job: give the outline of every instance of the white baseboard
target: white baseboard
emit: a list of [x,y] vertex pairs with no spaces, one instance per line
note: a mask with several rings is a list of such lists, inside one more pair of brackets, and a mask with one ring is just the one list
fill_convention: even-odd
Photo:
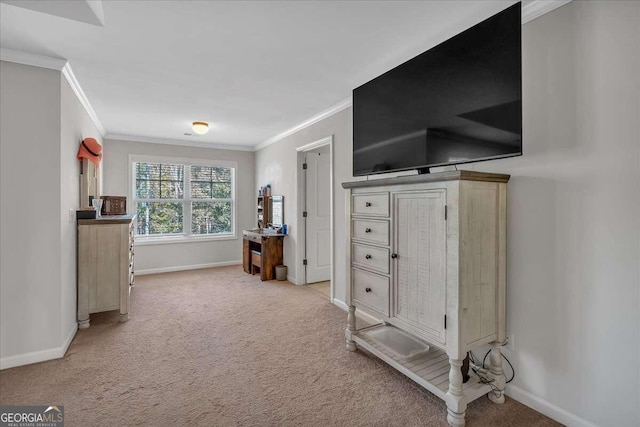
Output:
[[11,356],[0,359],[0,370],[46,361],[61,358],[65,355],[67,350],[71,343],[77,331],[77,322],[70,331],[63,344],[59,347]]
[[569,427],[597,427],[596,425],[545,400],[516,386],[511,385],[507,385],[505,393],[506,395],[531,408],[547,416],[560,423]]
[[[356,317],[358,317],[364,320],[369,323],[374,324],[380,323],[380,319],[379,319],[359,310],[359,309],[356,308]],[[348,305],[344,302],[336,298],[333,299],[333,304],[342,309],[346,311],[348,311]]]
[[78,324],[79,323],[75,322],[74,323],[68,334],[66,339],[62,347],[63,348],[62,355],[59,357],[63,357],[66,353],[71,343],[77,332],[78,328]]
[[346,303],[336,298],[334,298],[333,304],[342,309],[346,311],[348,311],[348,307]]
[[233,261],[229,261],[212,263],[191,265],[176,266],[163,268],[158,268],[138,270],[134,271],[136,275],[143,275],[163,273],[180,271],[201,269],[226,266],[235,265],[241,265],[243,260],[235,260]]

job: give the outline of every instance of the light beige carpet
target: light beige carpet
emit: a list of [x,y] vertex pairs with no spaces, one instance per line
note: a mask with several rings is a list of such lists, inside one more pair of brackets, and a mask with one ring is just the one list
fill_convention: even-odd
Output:
[[[383,363],[360,352],[350,353],[344,347],[345,312],[330,304],[313,290],[283,282],[262,282],[235,266],[230,267],[138,277],[132,295],[131,321],[117,323],[117,312],[91,315],[91,328],[79,331],[64,359],[0,371],[0,404],[61,404],[65,406],[65,426],[330,426],[446,426],[444,403]],[[470,404],[467,413],[468,426],[539,426],[556,425],[551,420],[510,399],[501,407],[482,398]]]

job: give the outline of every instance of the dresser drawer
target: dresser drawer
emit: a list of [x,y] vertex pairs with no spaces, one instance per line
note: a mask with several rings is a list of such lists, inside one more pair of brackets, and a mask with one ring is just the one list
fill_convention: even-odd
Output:
[[388,317],[389,315],[389,278],[355,268],[352,268],[352,296],[357,305],[359,303],[377,311]]
[[370,270],[385,274],[389,274],[389,249],[375,247],[363,244],[352,243],[352,264]]
[[388,217],[389,215],[389,193],[356,194],[352,196],[352,211],[354,215],[362,215]]
[[389,244],[389,221],[385,220],[352,219],[352,238],[356,240],[360,240],[376,244],[388,246]]

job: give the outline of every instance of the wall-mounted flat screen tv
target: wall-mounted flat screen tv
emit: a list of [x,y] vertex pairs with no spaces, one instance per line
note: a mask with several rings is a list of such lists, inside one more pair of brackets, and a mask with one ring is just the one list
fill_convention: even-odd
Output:
[[521,5],[518,3],[353,90],[353,175],[364,175],[416,169],[420,172],[428,172],[429,167],[449,165],[522,155]]

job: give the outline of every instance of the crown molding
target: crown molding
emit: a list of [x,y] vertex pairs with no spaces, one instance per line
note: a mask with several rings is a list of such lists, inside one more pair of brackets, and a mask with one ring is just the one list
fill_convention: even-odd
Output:
[[522,8],[522,25],[533,20],[562,6],[570,2],[572,0],[534,0],[527,3],[523,3]]
[[109,134],[109,133],[104,136],[104,140],[112,140],[128,142],[136,142],[147,143],[182,146],[189,147],[214,149],[238,151],[254,151],[253,146],[226,144],[201,142],[197,141],[192,141],[168,139],[151,137],[140,136],[121,134]]
[[53,57],[5,48],[0,48],[0,60],[19,64],[60,71],[71,87],[79,101],[84,108],[96,127],[102,138],[105,134],[105,130],[103,126],[76,78],[73,72],[70,64],[66,59]]
[[73,72],[69,62],[67,62],[62,69],[62,73],[71,87],[80,102],[93,122],[99,133],[104,139],[105,133],[105,129],[91,105]]
[[270,138],[255,146],[254,149],[256,151],[260,150],[293,134],[318,122],[351,106],[352,104],[352,99],[350,97],[343,100],[331,107],[305,120],[299,124],[285,131]]
[[9,62],[61,71],[68,61],[66,59],[53,57],[5,48],[0,48],[0,60]]
[[[311,117],[297,125],[260,143],[253,148],[256,151],[260,150],[322,120],[347,108],[352,105],[352,99],[349,97],[335,105]],[[522,5],[522,24],[529,22],[566,4],[573,0],[534,0]]]

